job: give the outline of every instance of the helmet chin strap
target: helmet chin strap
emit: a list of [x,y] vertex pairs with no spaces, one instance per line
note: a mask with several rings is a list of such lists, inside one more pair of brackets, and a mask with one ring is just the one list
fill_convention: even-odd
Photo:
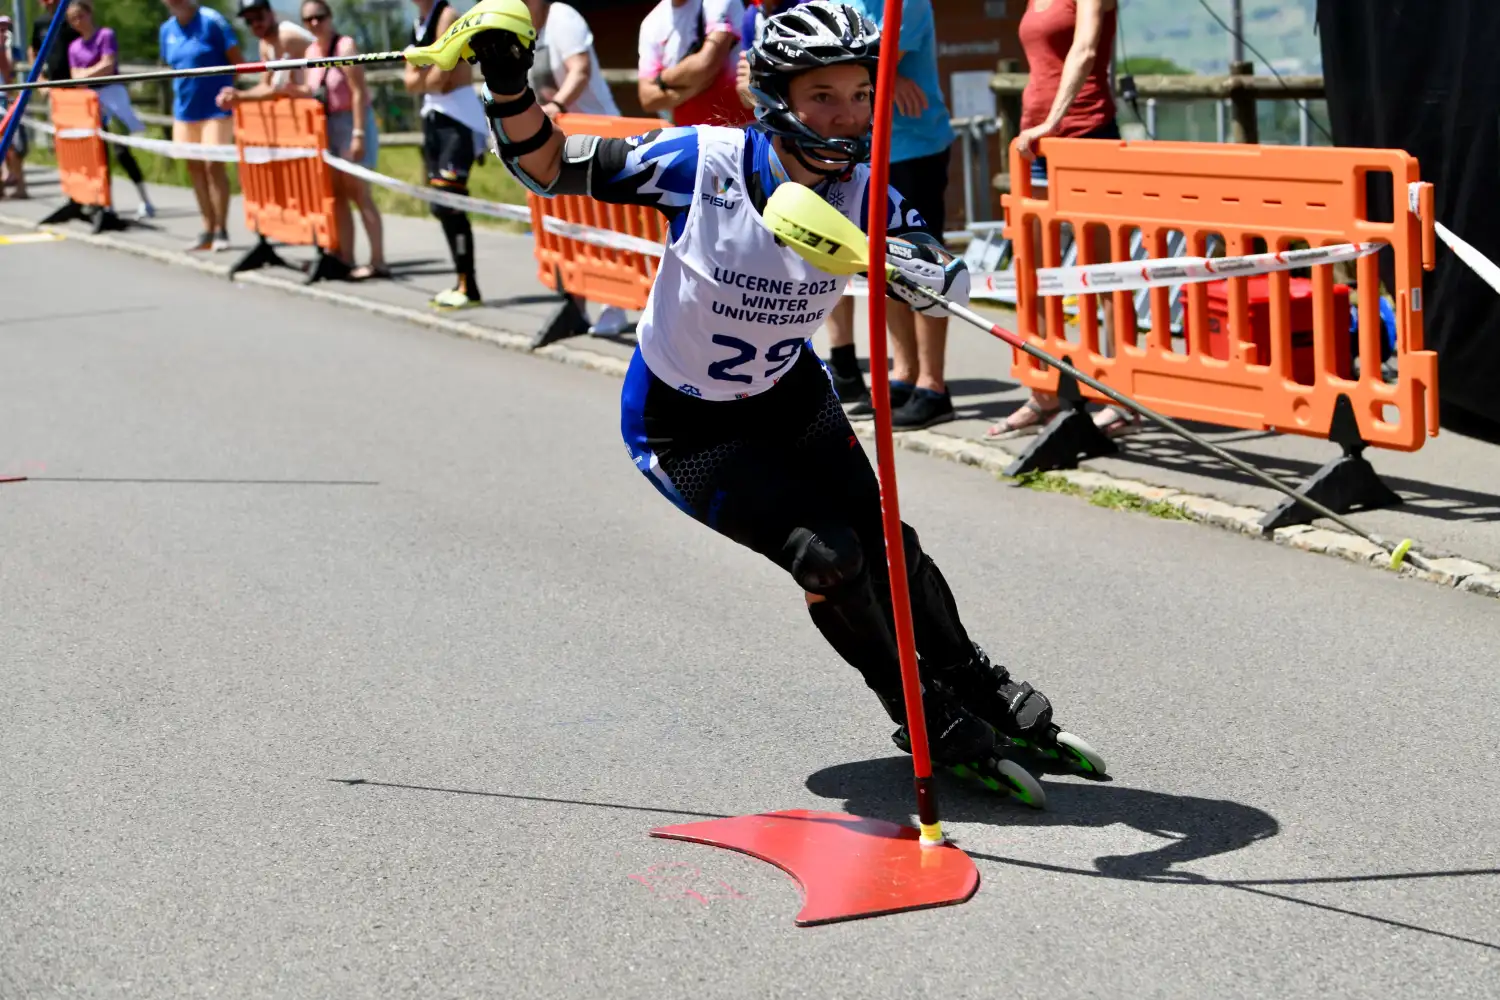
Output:
[[836,165],[833,161],[815,161],[824,165],[819,166],[806,155],[800,145],[788,142],[792,155],[803,168],[826,179],[839,176],[849,171],[855,164],[852,159],[840,165]]

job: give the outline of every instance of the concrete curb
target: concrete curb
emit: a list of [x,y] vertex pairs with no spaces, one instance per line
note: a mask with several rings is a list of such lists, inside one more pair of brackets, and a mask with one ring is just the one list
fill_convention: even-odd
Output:
[[[1105,488],[1140,497],[1143,501],[1171,503],[1191,520],[1283,545],[1384,569],[1388,554],[1362,538],[1340,530],[1306,526],[1278,529],[1268,535],[1258,525],[1266,510],[1229,504],[1212,497],[1196,495],[1083,468],[1056,473],[1088,495]],[[379,302],[315,286],[282,280],[256,272],[244,272],[234,280],[345,307],[541,357],[623,379],[629,364],[618,358],[559,342],[532,352],[530,335],[499,330],[429,312]],[[1001,447],[921,429],[895,434],[896,447],[979,468],[999,477],[1017,456]],[[229,266],[185,253],[146,247],[110,235],[83,233],[0,213],[0,224],[50,232],[81,242],[227,278]],[[1500,569],[1462,558],[1427,556],[1432,572],[1404,564],[1398,575],[1493,598],[1500,598]],[[874,437],[873,422],[854,423],[855,433],[868,440]],[[1425,555],[1414,543],[1413,551]]]

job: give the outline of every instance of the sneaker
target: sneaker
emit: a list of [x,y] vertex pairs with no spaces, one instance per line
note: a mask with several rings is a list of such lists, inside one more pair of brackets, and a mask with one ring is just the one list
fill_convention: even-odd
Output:
[[835,371],[830,369],[832,384],[840,403],[847,407],[860,402],[869,403],[869,392],[862,374],[857,371],[851,376],[844,376]]
[[[892,380],[889,384],[890,401],[893,414],[904,406],[910,398],[914,388],[911,384]],[[873,419],[874,414],[872,401],[867,392],[864,399],[856,402],[846,408],[846,415],[850,420]]]
[[196,242],[187,248],[189,252],[197,252],[208,251],[213,247],[214,237],[211,232],[205,231],[198,237]]
[[472,299],[462,290],[456,287],[439,292],[429,302],[433,307],[444,310],[456,310],[472,307],[480,304],[479,300]]
[[139,206],[135,214],[137,220],[145,220],[155,218],[156,211],[153,205],[149,202],[142,202]]
[[892,426],[898,430],[916,430],[953,420],[955,415],[950,395],[946,391],[942,393],[918,387],[909,397],[904,404],[893,411]]
[[628,315],[625,310],[615,306],[607,306],[601,310],[598,318],[590,328],[589,333],[594,336],[605,337],[616,337],[624,333],[630,325]]
[[221,230],[212,237],[211,248],[213,252],[222,252],[230,249],[230,243],[228,234],[226,230]]

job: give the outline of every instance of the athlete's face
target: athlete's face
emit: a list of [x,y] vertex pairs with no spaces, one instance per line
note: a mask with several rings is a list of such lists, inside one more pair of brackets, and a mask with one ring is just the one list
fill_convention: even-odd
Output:
[[790,103],[798,118],[819,135],[829,138],[855,138],[867,134],[872,124],[874,88],[868,69],[857,65],[840,65],[821,68],[797,76],[790,83]]

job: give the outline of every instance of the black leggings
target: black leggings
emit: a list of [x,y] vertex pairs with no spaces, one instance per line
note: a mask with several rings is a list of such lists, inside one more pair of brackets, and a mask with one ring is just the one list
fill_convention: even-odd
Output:
[[878,480],[843,411],[829,379],[811,350],[806,349],[774,388],[744,400],[714,403],[686,395],[651,376],[643,410],[645,441],[674,488],[679,506],[708,527],[759,553],[791,572],[795,554],[787,543],[799,530],[835,523],[849,528],[857,537],[872,579],[885,580],[884,541]]
[[112,143],[106,143],[117,160],[131,181],[137,185],[143,184],[144,179],[142,171],[130,148],[125,146]]

